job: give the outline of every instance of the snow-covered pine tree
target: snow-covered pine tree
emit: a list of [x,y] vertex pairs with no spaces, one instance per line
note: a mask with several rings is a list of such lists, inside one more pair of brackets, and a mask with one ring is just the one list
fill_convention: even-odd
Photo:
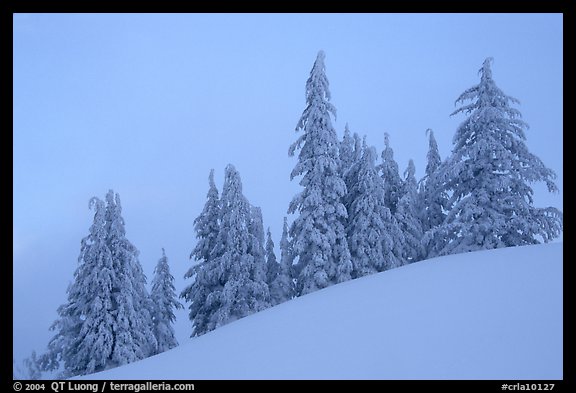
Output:
[[443,186],[441,178],[439,175],[442,162],[434,135],[432,129],[427,129],[426,132],[429,136],[429,147],[427,155],[427,163],[424,176],[419,183],[420,211],[420,218],[423,234],[422,245],[423,249],[423,258],[427,258],[431,254],[429,250],[436,248],[445,240],[438,237],[435,244],[428,244],[429,240],[428,232],[442,224],[446,215],[445,211],[448,205],[448,196]]
[[117,281],[113,285],[112,289],[116,321],[114,340],[114,349],[111,356],[111,364],[117,366],[145,358],[157,353],[157,343],[154,333],[154,327],[153,316],[155,308],[146,287],[147,278],[138,259],[139,251],[126,237],[125,224],[122,214],[122,209],[119,195],[110,189],[106,196],[106,213],[107,245],[112,254],[112,258]]
[[383,177],[385,188],[385,204],[394,215],[396,211],[397,204],[401,196],[402,188],[403,183],[399,173],[398,165],[394,158],[394,154],[389,142],[389,134],[385,132],[384,137],[385,147],[382,153],[382,163],[376,167]]
[[[285,254],[284,250],[281,245],[282,253],[281,263],[278,263],[274,250],[275,245],[272,239],[270,230],[268,227],[266,247],[267,263],[267,280],[269,288],[271,305],[276,305],[291,299],[293,294],[293,283],[291,277],[291,262]],[[285,222],[283,230],[283,237],[281,242],[286,248],[287,238],[287,223]]]
[[445,214],[443,209],[447,206],[447,196],[445,191],[441,186],[438,176],[438,171],[442,162],[434,135],[432,129],[426,129],[429,136],[429,149],[427,155],[427,163],[424,176],[419,183],[420,204],[422,209],[420,214],[423,232],[440,225],[444,220]]
[[347,215],[342,199],[346,193],[346,187],[340,173],[339,144],[330,116],[335,115],[336,109],[330,102],[329,83],[325,73],[324,52],[320,51],[313,66],[306,84],[306,105],[295,131],[302,131],[302,135],[289,147],[289,155],[293,156],[299,149],[298,161],[291,174],[291,179],[302,176],[299,184],[304,187],[303,191],[295,196],[289,206],[288,213],[299,213],[291,227],[292,249],[297,259],[297,295],[303,295],[351,278],[352,267],[345,234],[344,222]]
[[254,279],[259,282],[263,281],[267,283],[267,273],[266,256],[264,234],[263,219],[261,209],[260,207],[250,206],[250,220],[249,231],[252,236],[252,244],[249,248],[248,253],[254,257],[255,276]]
[[251,206],[243,194],[240,176],[234,166],[230,164],[226,168],[221,202],[220,229],[217,236],[215,250],[218,256],[214,261],[218,266],[220,282],[224,284],[222,291],[211,295],[218,296],[218,302],[220,306],[211,317],[209,327],[218,327],[269,307],[270,296],[268,286],[265,281],[265,265],[257,257],[249,252],[259,240],[255,238],[254,222],[257,222],[251,212]]
[[402,265],[402,255],[404,239],[397,222],[386,205],[384,196],[385,190],[384,184],[375,167],[375,162],[377,154],[375,148],[365,146],[360,160],[355,163],[349,172],[351,186],[349,190],[350,200],[348,215],[349,219],[347,228],[348,242],[354,268],[352,274],[355,278],[382,271]]
[[281,255],[278,275],[276,279],[272,284],[270,288],[271,294],[271,299],[273,304],[278,304],[291,299],[295,296],[295,280],[292,278],[295,276],[293,263],[294,259],[294,254],[292,250],[292,245],[288,236],[288,228],[287,218],[284,217],[283,227],[280,245]]
[[64,370],[60,377],[66,378],[76,375],[89,374],[109,367],[115,347],[115,334],[117,327],[117,313],[113,290],[117,281],[117,274],[114,268],[113,256],[107,244],[106,211],[104,201],[94,197],[90,199],[89,207],[94,210],[94,218],[89,235],[82,239],[79,259],[79,265],[74,274],[74,281],[68,288],[68,302],[58,308],[59,317],[50,328],[57,332],[49,342],[47,353],[41,356],[42,370],[55,371],[62,361]]
[[267,233],[265,249],[266,254],[267,278],[266,282],[268,283],[270,291],[272,298],[272,290],[271,286],[273,282],[277,279],[280,269],[280,265],[277,260],[274,250],[274,243],[271,235],[270,228],[268,228]]
[[219,266],[215,263],[215,259],[218,255],[215,250],[217,236],[220,229],[220,217],[221,204],[218,192],[214,182],[214,170],[212,169],[209,176],[209,188],[205,205],[201,213],[194,221],[194,229],[196,233],[197,242],[190,256],[198,263],[191,267],[185,275],[185,278],[192,278],[193,282],[183,290],[180,296],[190,303],[189,308],[189,316],[193,326],[191,337],[198,336],[216,328],[214,324],[210,322],[213,315],[221,305],[220,300],[223,284],[220,279]]
[[404,258],[407,263],[415,262],[423,259],[424,250],[422,244],[423,232],[419,214],[421,210],[419,204],[420,201],[417,188],[417,184],[415,176],[415,167],[412,159],[410,159],[408,166],[404,174],[405,176],[395,216],[404,236],[405,241],[404,246]]
[[[352,138],[349,134],[348,124],[346,124],[345,135],[340,147],[341,173],[342,178],[346,186],[347,193],[342,198],[342,202],[347,212],[350,212],[350,204],[356,197],[350,189],[357,180],[359,165],[358,164],[362,157],[363,148],[361,139],[357,133],[354,133]],[[348,219],[344,220],[345,232],[348,233]],[[344,149],[344,153],[343,155],[342,149]]]
[[164,248],[162,248],[162,256],[159,260],[155,268],[152,282],[151,297],[155,307],[155,312],[153,317],[155,329],[155,335],[158,345],[158,353],[160,353],[178,346],[173,326],[172,326],[176,318],[174,314],[174,310],[184,307],[176,299],[174,283],[174,278],[171,274]]
[[363,139],[363,143],[356,132],[353,136],[354,148],[352,151],[352,157],[350,161],[350,166],[344,175],[343,179],[346,185],[347,192],[342,199],[344,205],[348,214],[348,218],[345,221],[345,229],[347,234],[351,233],[348,227],[350,221],[351,203],[359,197],[360,189],[358,186],[359,178],[359,171],[363,169],[365,164],[363,161],[364,149],[366,149],[366,135]]
[[457,98],[456,103],[463,105],[451,114],[463,113],[469,116],[458,128],[454,137],[452,154],[441,168],[443,184],[450,197],[450,210],[443,224],[430,233],[431,238],[447,239],[448,243],[431,250],[437,255],[443,255],[485,249],[533,244],[550,241],[559,235],[562,230],[562,213],[554,207],[534,208],[533,203],[533,191],[529,184],[538,181],[544,182],[551,193],[557,191],[554,172],[545,166],[539,158],[529,152],[525,143],[527,124],[522,120],[520,111],[511,106],[519,101],[507,95],[497,87],[492,77],[491,64],[493,59],[487,58],[480,69],[480,83],[468,89]]
[[106,196],[106,203],[95,197],[91,198],[89,206],[95,210],[94,219],[89,235],[82,240],[78,267],[75,273],[75,279],[68,289],[68,302],[58,308],[59,319],[55,321],[51,328],[57,332],[49,343],[47,353],[41,356],[39,363],[42,369],[48,371],[56,370],[62,360],[64,370],[61,377],[66,378],[76,375],[84,375],[121,365],[150,356],[155,353],[157,344],[154,334],[152,316],[153,304],[146,289],[146,278],[138,259],[138,250],[126,237],[119,195],[110,190]]

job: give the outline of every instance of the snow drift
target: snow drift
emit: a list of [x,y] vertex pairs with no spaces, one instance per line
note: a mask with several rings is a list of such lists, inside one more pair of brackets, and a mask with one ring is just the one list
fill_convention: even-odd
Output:
[[88,379],[434,379],[563,379],[563,328],[562,243],[475,252],[432,259],[337,285],[296,299],[229,324],[205,335],[191,339],[173,350],[121,367],[84,377]]

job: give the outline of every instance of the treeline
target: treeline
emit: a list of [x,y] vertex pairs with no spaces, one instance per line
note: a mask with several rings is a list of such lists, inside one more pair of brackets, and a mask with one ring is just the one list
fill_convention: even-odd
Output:
[[[240,175],[233,165],[227,165],[221,195],[217,189],[211,170],[206,203],[193,225],[197,240],[190,257],[194,262],[185,276],[190,283],[179,295],[188,304],[193,336],[199,336],[230,322],[296,297],[342,282],[436,256],[479,250],[542,243],[558,237],[562,230],[562,214],[556,207],[538,208],[533,206],[531,182],[544,182],[550,192],[557,191],[554,172],[527,150],[525,132],[527,125],[513,106],[518,101],[499,90],[492,77],[490,58],[485,60],[480,70],[480,82],[460,95],[455,103],[460,105],[453,115],[463,113],[466,117],[455,132],[451,154],[443,162],[432,130],[427,131],[429,147],[424,176],[417,181],[412,159],[401,175],[388,134],[384,134],[385,147],[381,153],[346,125],[342,140],[338,138],[332,123],[336,110],[332,103],[325,68],[325,53],[320,50],[306,83],[306,106],[297,124],[298,138],[289,148],[289,155],[298,157],[290,179],[298,178],[302,189],[292,200],[286,211],[293,216],[291,224],[285,216],[278,258],[269,228],[265,233],[261,209],[251,205],[243,193]],[[138,250],[126,239],[119,196],[110,190],[105,202],[93,197],[89,205],[94,211],[94,220],[87,237],[82,240],[78,267],[73,284],[68,289],[68,302],[58,308],[59,318],[52,327],[56,332],[45,354],[25,360],[30,375],[39,376],[40,371],[63,369],[61,377],[88,374],[144,358],[177,346],[173,328],[174,310],[179,307],[165,252],[156,267],[151,294],[146,291],[146,279],[138,259]]]

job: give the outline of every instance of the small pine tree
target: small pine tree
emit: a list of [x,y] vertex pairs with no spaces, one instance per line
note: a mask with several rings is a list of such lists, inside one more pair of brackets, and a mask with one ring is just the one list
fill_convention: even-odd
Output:
[[274,243],[271,235],[270,228],[268,228],[267,231],[266,245],[265,249],[266,253],[267,278],[267,282],[269,286],[277,279],[280,270],[280,266],[276,258],[274,250]]
[[427,163],[424,177],[420,180],[419,185],[420,202],[421,206],[422,227],[425,232],[433,228],[439,226],[444,220],[445,214],[444,209],[447,205],[447,197],[446,192],[442,189],[440,181],[438,177],[439,170],[442,163],[434,133],[431,129],[426,129],[429,136],[429,149],[427,155]]
[[268,282],[266,279],[267,271],[264,237],[264,230],[262,213],[260,207],[250,206],[250,218],[249,231],[252,236],[252,243],[247,252],[254,257],[254,279],[259,282],[263,281]]
[[427,244],[430,242],[428,232],[440,226],[443,222],[446,216],[445,211],[448,205],[448,195],[444,189],[440,175],[440,170],[442,163],[437,144],[432,130],[428,128],[426,132],[429,136],[429,149],[427,155],[427,163],[424,176],[419,183],[420,209],[420,218],[423,234],[422,244],[423,258],[426,258],[432,254],[430,250],[443,247],[438,243],[443,243],[445,239],[439,238],[436,239],[437,244]]
[[192,323],[192,337],[201,335],[215,328],[215,324],[211,322],[213,316],[221,305],[220,298],[224,283],[220,279],[219,267],[214,260],[219,256],[215,249],[217,236],[220,229],[220,218],[221,204],[218,192],[214,182],[214,170],[212,169],[209,176],[209,188],[205,205],[201,213],[194,221],[194,229],[196,233],[197,243],[190,255],[197,263],[188,270],[184,277],[194,281],[181,292],[180,297],[189,302],[189,317]]
[[280,244],[281,255],[279,272],[277,277],[271,288],[271,295],[273,303],[277,304],[292,299],[295,295],[295,280],[292,278],[296,276],[294,269],[296,267],[293,265],[294,255],[288,233],[289,233],[287,220],[284,216],[283,229]]
[[415,167],[413,162],[410,158],[409,164],[405,172],[405,178],[401,193],[401,197],[397,205],[397,210],[395,216],[404,235],[405,241],[404,256],[407,263],[411,263],[423,259],[424,251],[422,245],[423,230],[421,225],[419,213],[421,209],[419,207],[419,198],[417,188],[417,183],[415,177]]
[[158,353],[174,348],[178,345],[175,335],[173,324],[176,318],[173,311],[184,307],[176,299],[174,283],[174,278],[171,274],[164,248],[162,248],[162,257],[160,258],[154,271],[154,277],[152,283],[151,297],[155,307],[154,319],[155,334],[158,345]]
[[402,188],[402,180],[399,174],[398,165],[394,158],[394,154],[389,142],[389,134],[385,132],[384,137],[385,148],[382,153],[382,163],[377,168],[380,173],[385,185],[385,204],[393,214],[395,214],[398,202],[401,196]]
[[280,263],[278,263],[274,252],[274,243],[271,236],[270,230],[268,228],[267,237],[266,250],[267,254],[268,278],[271,302],[272,305],[277,305],[292,298],[294,289],[291,277],[291,261],[283,247],[288,247],[287,232],[287,224],[285,219],[283,230],[283,237],[281,241],[281,245],[282,255]]
[[303,191],[294,197],[288,209],[288,213],[299,213],[291,226],[292,249],[297,260],[297,295],[303,295],[351,278],[352,267],[345,234],[344,223],[347,215],[342,199],[346,193],[346,186],[340,173],[341,166],[339,158],[339,142],[332,124],[331,115],[335,116],[336,110],[330,101],[329,83],[325,73],[324,52],[320,51],[313,66],[306,84],[306,106],[295,130],[304,132],[289,149],[290,157],[299,149],[298,161],[291,174],[291,179],[297,176],[303,176],[299,184],[304,187]]
[[463,113],[469,116],[458,128],[454,137],[452,154],[441,168],[441,173],[444,189],[450,196],[448,213],[442,225],[430,232],[428,240],[436,246],[431,251],[437,255],[441,255],[487,249],[533,244],[551,241],[562,232],[562,213],[555,208],[534,208],[533,203],[533,191],[529,184],[540,180],[546,184],[550,192],[556,192],[555,173],[546,167],[540,159],[528,151],[524,130],[528,127],[521,117],[521,113],[511,105],[519,101],[507,95],[497,87],[492,77],[491,63],[493,59],[487,58],[480,69],[480,83],[468,89],[458,97],[456,104],[464,104],[451,114]]

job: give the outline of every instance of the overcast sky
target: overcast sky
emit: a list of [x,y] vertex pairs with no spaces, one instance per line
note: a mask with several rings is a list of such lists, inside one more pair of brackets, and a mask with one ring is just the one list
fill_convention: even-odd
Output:
[[[478,71],[486,57],[494,56],[493,77],[502,91],[519,99],[524,120],[531,126],[527,133],[527,147],[558,174],[559,194],[548,194],[542,184],[535,185],[535,205],[563,208],[563,100],[563,23],[562,14],[233,14],[110,14],[14,14],[13,173],[14,358],[19,361],[34,349],[42,353],[53,334],[48,328],[57,317],[56,308],[66,301],[66,288],[73,279],[82,237],[86,236],[94,214],[87,207],[91,196],[103,198],[110,187],[120,193],[128,238],[140,251],[140,261],[151,282],[153,269],[165,246],[178,292],[186,285],[182,277],[191,264],[188,257],[195,243],[192,223],[203,207],[208,186],[208,174],[212,167],[220,191],[226,163],[233,163],[241,174],[245,194],[252,204],[262,207],[265,226],[270,226],[277,245],[290,199],[301,188],[288,178],[297,158],[287,156],[288,146],[297,138],[294,128],[305,106],[305,83],[319,49],[326,51],[326,68],[337,116],[334,125],[341,139],[345,123],[382,151],[384,132],[388,132],[401,172],[413,157],[419,178],[423,172],[427,147],[426,128],[433,128],[443,159],[450,153],[452,137],[463,116],[449,116],[460,93],[479,82]],[[192,328],[186,311],[178,312],[177,333],[181,343],[187,340]]]

